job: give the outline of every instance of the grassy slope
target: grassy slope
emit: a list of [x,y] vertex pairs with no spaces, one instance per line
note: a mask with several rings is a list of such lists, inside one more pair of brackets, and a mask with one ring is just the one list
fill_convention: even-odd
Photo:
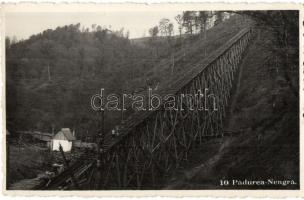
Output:
[[[222,23],[215,26],[207,31],[206,35],[206,39],[202,38],[198,36],[192,38],[184,43],[182,48],[176,49],[173,54],[168,53],[168,57],[164,58],[160,58],[158,63],[150,70],[146,73],[149,78],[157,78],[160,82],[160,87],[166,87],[171,80],[171,77],[175,79],[179,76],[184,75],[182,74],[190,69],[184,67],[187,65],[193,65],[197,63],[206,57],[208,57],[212,52],[216,50],[225,43],[242,29],[248,25],[247,22],[243,21],[239,16],[235,15],[230,18]],[[174,67],[173,74],[171,74],[172,61],[172,54],[174,56]]]
[[[249,21],[244,21],[240,16],[236,15],[230,18],[222,23],[215,26],[207,31],[206,39],[201,38],[197,35],[189,39],[184,43],[182,48],[175,49],[171,56],[169,52],[167,57],[159,58],[157,63],[153,67],[153,68],[146,72],[144,77],[140,77],[140,80],[136,79],[131,82],[130,85],[131,88],[138,91],[143,95],[147,95],[148,91],[145,81],[147,79],[151,80],[153,83],[150,87],[154,88],[159,81],[158,90],[168,87],[173,80],[177,80],[179,77],[183,76],[185,72],[189,71],[191,67],[202,61],[203,59],[207,57],[224,44],[236,34],[250,23]],[[106,126],[108,125],[112,126],[119,123],[121,118],[121,114],[112,112],[106,115]],[[172,60],[172,55],[174,55],[174,70],[171,74]],[[124,119],[126,117],[131,113],[125,113]],[[105,129],[108,130],[109,126]]]
[[[243,180],[265,180],[269,179],[282,180],[293,180],[299,183],[299,145],[298,100],[291,92],[281,74],[280,70],[277,72],[273,65],[266,65],[266,59],[275,57],[267,48],[270,36],[265,33],[251,45],[248,53],[243,61],[242,68],[242,74],[239,85],[239,90],[235,92],[235,105],[232,109],[231,116],[226,128],[228,130],[243,132],[239,136],[221,139],[212,144],[203,145],[199,150],[192,155],[192,161],[188,163],[188,169],[183,171],[179,176],[172,180],[166,188],[170,189],[225,189],[236,188],[235,186],[221,187],[219,179],[225,179],[230,180],[234,179]],[[279,188],[285,189],[290,188],[298,188],[299,184],[290,186],[260,186],[264,189]],[[237,188],[245,188],[252,189],[257,187],[247,186],[241,186]]]

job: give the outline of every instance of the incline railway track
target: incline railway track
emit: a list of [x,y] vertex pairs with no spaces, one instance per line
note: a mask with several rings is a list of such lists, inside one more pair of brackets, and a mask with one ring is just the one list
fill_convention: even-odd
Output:
[[[119,135],[114,137],[111,133],[105,134],[99,142],[98,156],[96,162],[92,161],[88,162],[86,166],[82,164],[84,161],[79,160],[63,173],[56,177],[47,185],[38,189],[76,189],[72,186],[71,175],[72,173],[80,183],[84,183],[82,188],[97,189],[156,189],[162,187],[161,183],[173,174],[187,159],[189,152],[193,150],[197,144],[202,144],[205,138],[220,137],[224,136],[223,126],[226,115],[232,88],[238,72],[238,68],[247,47],[253,37],[253,32],[251,28],[245,28],[238,33],[225,44],[208,57],[202,60],[193,66],[187,66],[189,70],[181,76],[173,80],[167,87],[157,91],[158,95],[163,96],[169,94],[177,95],[178,102],[180,103],[179,94],[191,94],[195,95],[199,90],[203,91],[206,87],[216,98],[218,111],[214,112],[185,109],[186,110],[172,110],[160,109],[152,111],[138,111],[133,113],[119,125]],[[199,104],[195,98],[194,102],[187,101],[184,105],[190,105],[190,103]],[[78,174],[82,171],[81,175]]]
[[86,184],[87,180],[89,177],[89,172],[95,167],[96,163],[96,161],[92,159],[88,159],[87,154],[87,156],[83,155],[83,156],[67,168],[62,172],[45,183],[45,182],[39,185],[34,187],[33,189],[38,190],[54,190],[81,189],[76,187],[78,186],[73,185],[73,182],[71,178],[71,174],[73,174],[79,186],[77,187],[86,188]]
[[[252,31],[251,28],[246,28],[241,30],[237,35],[232,38],[224,45],[213,53],[212,55],[193,66],[189,66],[189,71],[183,74],[183,77],[179,77],[174,80],[169,87],[163,89],[157,92],[158,95],[163,96],[169,94],[177,94],[181,90],[195,78],[197,74],[201,73],[203,71],[212,64],[224,53],[241,37],[247,34]],[[147,112],[139,111],[134,113],[130,116],[124,121],[120,125],[120,135],[113,140],[112,134],[106,134],[102,146],[103,150],[106,151],[110,150],[114,146],[118,143],[135,127],[143,121],[153,113],[151,112]],[[232,80],[229,80],[229,84],[231,85]],[[131,104],[130,104],[125,107],[131,107]],[[142,93],[140,94],[147,95],[146,93]],[[240,53],[242,52],[237,52]]]

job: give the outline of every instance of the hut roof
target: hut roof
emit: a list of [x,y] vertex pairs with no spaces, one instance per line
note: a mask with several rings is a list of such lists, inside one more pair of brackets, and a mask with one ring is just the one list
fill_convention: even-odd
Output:
[[68,128],[62,128],[54,137],[53,139],[62,140],[67,140],[72,141],[77,139],[73,136],[73,135],[70,129]]

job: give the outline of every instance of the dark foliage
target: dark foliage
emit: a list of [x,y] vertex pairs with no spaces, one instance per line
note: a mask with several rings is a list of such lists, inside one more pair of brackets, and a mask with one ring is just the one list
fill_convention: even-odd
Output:
[[[76,130],[80,139],[89,132],[96,132],[98,115],[90,107],[90,98],[102,88],[111,93],[119,93],[126,91],[131,93],[141,87],[146,81],[146,72],[153,67],[159,55],[166,57],[171,47],[167,40],[159,38],[150,42],[145,41],[140,43],[132,42],[128,37],[128,32],[124,33],[123,28],[119,31],[113,31],[94,26],[93,32],[86,29],[80,30],[80,24],[55,28],[55,30],[47,30],[39,34],[32,36],[27,40],[17,42],[6,37],[6,76],[7,114],[8,128],[12,130],[41,130],[50,132],[53,127],[57,130],[63,127],[70,127]],[[112,116],[107,114],[107,130],[115,124]],[[154,52],[157,44],[157,53]],[[150,56],[155,53],[155,57]]]

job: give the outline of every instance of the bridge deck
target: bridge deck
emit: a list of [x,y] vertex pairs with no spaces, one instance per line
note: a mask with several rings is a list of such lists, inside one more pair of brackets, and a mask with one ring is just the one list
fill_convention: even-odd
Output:
[[[174,112],[164,110],[144,111],[135,111],[125,120],[120,125],[118,136],[113,137],[111,131],[105,135],[101,145],[102,155],[97,161],[97,170],[91,172],[96,175],[90,177],[97,177],[98,183],[95,189],[110,189],[125,188],[140,189],[145,187],[152,188],[160,187],[160,184],[155,184],[163,181],[165,177],[174,172],[187,158],[188,153],[195,147],[195,143],[201,142],[202,137],[219,137],[222,133],[222,126],[228,104],[228,101],[235,76],[244,51],[249,43],[251,36],[251,30],[249,27],[242,30],[208,57],[193,65],[188,64],[184,67],[190,70],[172,80],[170,84],[152,93],[164,96],[169,94],[176,95],[181,93],[188,94],[192,94],[205,87],[209,87],[214,91],[214,95],[218,97],[219,102],[218,112],[212,113],[193,111],[186,111],[185,115],[178,111]],[[63,180],[59,177],[57,182],[60,185]],[[92,178],[86,180],[91,184]],[[146,96],[143,92],[139,94]]]
[[[192,80],[199,74],[203,71],[213,62],[228,49],[239,39],[246,33],[251,29],[247,27],[242,30],[222,46],[214,52],[208,57],[202,60],[193,66],[189,66],[189,70],[181,76],[175,78],[172,83],[165,88],[160,89],[157,93],[158,95],[163,96],[170,94],[176,94],[180,90]],[[120,142],[130,131],[141,123],[155,111],[136,111],[120,124],[119,135],[113,138],[110,132],[106,134],[102,145],[103,152],[105,152],[112,148],[116,144]]]

